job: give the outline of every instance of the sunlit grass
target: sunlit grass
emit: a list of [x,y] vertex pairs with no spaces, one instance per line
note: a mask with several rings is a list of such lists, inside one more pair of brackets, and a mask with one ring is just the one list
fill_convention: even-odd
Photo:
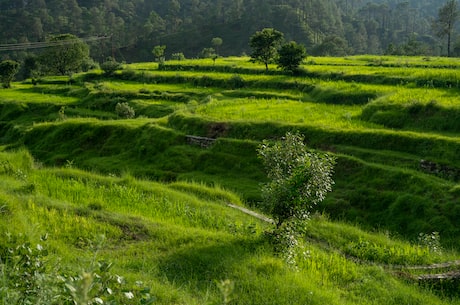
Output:
[[[394,257],[401,260],[407,258],[410,265],[420,258],[416,245],[379,234],[365,232],[349,225],[333,223],[322,217],[313,218],[307,231],[308,241],[304,241],[296,253],[297,266],[288,265],[281,256],[275,255],[269,244],[265,241],[263,232],[269,225],[225,206],[227,200],[238,201],[237,196],[218,186],[211,187],[195,182],[164,184],[136,179],[127,174],[120,177],[105,176],[70,168],[34,168],[32,159],[25,149],[14,153],[0,152],[0,164],[9,164],[0,168],[0,180],[16,183],[0,183],[0,215],[0,228],[12,234],[26,233],[31,243],[47,232],[50,249],[47,260],[56,266],[65,264],[66,272],[86,270],[93,260],[104,260],[116,264],[113,271],[133,282],[141,280],[145,286],[150,287],[157,304],[219,304],[221,297],[217,285],[221,280],[231,279],[235,286],[232,296],[234,304],[247,305],[271,304],[284,305],[300,303],[341,305],[362,304],[390,304],[399,305],[402,301],[412,304],[459,304],[458,299],[443,298],[406,280],[397,278],[381,257],[364,256],[365,252],[350,252],[348,248],[358,242],[369,243],[376,249],[393,256],[393,252],[384,250],[400,248],[404,250]],[[423,253],[427,258],[426,262],[451,260],[451,255]],[[99,234],[106,235],[106,242],[101,244],[96,257],[94,251]]]
[[99,83],[99,88],[103,90],[107,90],[118,91],[122,92],[125,91],[137,93],[143,93],[147,94],[153,92],[166,92],[185,93],[189,93],[210,94],[216,91],[214,88],[209,88],[205,89],[194,86],[187,84],[154,84],[124,81],[125,82],[115,81],[106,81]]
[[385,104],[408,104],[417,102],[421,104],[426,104],[431,102],[446,107],[460,108],[460,96],[457,91],[437,89],[418,89],[414,88],[412,89],[402,89],[398,90],[384,98]]
[[5,102],[44,103],[67,104],[74,103],[79,100],[74,97],[46,93],[46,92],[41,93],[37,92],[40,89],[35,88],[31,85],[27,84],[14,83],[13,87],[10,89],[2,89],[0,92],[0,101]]
[[217,120],[229,121],[242,121],[265,122],[267,121],[320,126],[326,128],[359,128],[372,126],[352,119],[356,116],[360,114],[361,106],[338,106],[282,99],[263,99],[243,98],[241,99],[225,99],[221,100],[215,99],[208,103],[199,106],[194,110],[199,115]]

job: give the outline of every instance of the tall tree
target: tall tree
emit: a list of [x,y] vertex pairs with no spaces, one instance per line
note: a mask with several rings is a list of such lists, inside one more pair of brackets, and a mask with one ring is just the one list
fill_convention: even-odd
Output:
[[89,58],[89,48],[87,44],[74,35],[68,34],[64,34],[52,37],[49,42],[51,46],[42,54],[41,59],[42,64],[45,68],[47,70],[52,73],[58,73],[62,75],[71,74],[71,73],[80,71],[82,66]]
[[459,17],[458,2],[455,0],[449,0],[439,9],[437,18],[433,24],[433,28],[435,32],[438,37],[443,38],[447,36],[447,54],[449,58],[451,55],[451,40],[454,29],[455,24]]
[[272,28],[266,28],[261,31],[257,31],[250,39],[250,47],[252,48],[251,61],[264,63],[267,71],[268,71],[268,64],[274,61],[277,54],[277,50],[283,39],[284,35],[280,32]]

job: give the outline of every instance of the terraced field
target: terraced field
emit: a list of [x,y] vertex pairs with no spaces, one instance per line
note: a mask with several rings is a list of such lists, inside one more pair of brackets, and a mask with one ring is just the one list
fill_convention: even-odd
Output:
[[[19,148],[28,150],[17,158],[28,159],[29,152],[41,169],[30,165],[29,179],[17,177],[21,162],[2,161],[5,189],[13,187],[27,203],[22,209],[36,211],[33,221],[48,217],[47,229],[60,227],[56,219],[48,215],[49,210],[57,210],[70,227],[54,233],[59,240],[66,240],[78,247],[81,239],[68,233],[78,227],[73,215],[90,215],[79,238],[89,238],[94,229],[105,232],[114,243],[127,233],[131,242],[143,241],[157,250],[150,258],[162,262],[149,267],[162,279],[155,282],[159,291],[176,290],[174,295],[163,292],[161,304],[209,304],[207,292],[215,304],[218,293],[209,282],[224,270],[239,281],[237,304],[271,304],[265,293],[273,289],[269,279],[277,273],[275,282],[282,283],[281,273],[289,273],[289,282],[295,293],[284,285],[282,297],[287,304],[308,290],[321,295],[303,295],[303,302],[341,304],[384,304],[384,295],[393,305],[404,301],[424,304],[459,303],[455,295],[439,300],[426,289],[418,296],[412,282],[418,276],[394,276],[412,272],[391,266],[421,265],[457,259],[460,242],[460,94],[460,60],[435,58],[359,57],[344,58],[309,58],[300,75],[285,75],[272,65],[269,72],[243,58],[221,58],[215,64],[210,60],[191,60],[167,63],[159,69],[156,63],[127,64],[113,76],[106,76],[100,71],[92,71],[71,77],[43,77],[36,86],[28,82],[12,84],[14,88],[0,91],[0,140],[4,151]],[[266,178],[255,150],[263,139],[278,140],[288,131],[301,131],[311,149],[328,151],[337,157],[334,190],[320,206],[306,236],[311,245],[306,259],[299,263],[300,274],[291,274],[282,263],[266,253],[267,245],[260,241],[267,224],[246,216],[241,219],[224,204],[236,202],[264,213],[260,203],[260,185]],[[202,258],[221,251],[219,238],[229,241],[223,247],[236,255],[244,255],[247,269],[207,265]],[[392,295],[388,289],[380,296],[368,286],[357,284],[359,278],[375,279],[381,277],[374,285],[397,287],[400,293]],[[444,248],[442,253],[418,246],[424,237],[433,237]],[[135,118],[126,118],[116,111],[117,105],[124,102],[135,111]],[[214,139],[209,147],[195,146],[187,135]],[[141,263],[121,260],[138,278]],[[187,236],[186,240],[170,240],[170,231],[177,229]],[[323,283],[305,287],[301,276],[308,276]],[[39,194],[54,203],[33,204]],[[162,239],[166,245],[153,244],[154,235]],[[259,282],[260,286],[244,280],[245,274]],[[160,224],[169,231],[156,232],[155,226]],[[119,253],[134,252],[123,244]],[[240,264],[228,256],[224,263]],[[375,262],[379,267],[368,267],[367,262]],[[198,236],[198,251],[192,235]],[[339,282],[342,293],[334,293]],[[212,240],[212,246],[206,246],[206,239]],[[182,251],[170,250],[173,244]],[[197,231],[185,233],[189,227]]]

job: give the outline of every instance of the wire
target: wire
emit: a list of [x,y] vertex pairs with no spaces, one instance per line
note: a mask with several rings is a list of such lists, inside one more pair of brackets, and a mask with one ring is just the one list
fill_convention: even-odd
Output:
[[95,36],[97,37],[82,38],[62,40],[55,41],[39,42],[18,43],[14,44],[0,44],[0,51],[8,51],[21,50],[32,49],[45,48],[55,46],[66,45],[71,44],[82,41],[89,42],[97,41],[101,40],[110,39],[110,36]]

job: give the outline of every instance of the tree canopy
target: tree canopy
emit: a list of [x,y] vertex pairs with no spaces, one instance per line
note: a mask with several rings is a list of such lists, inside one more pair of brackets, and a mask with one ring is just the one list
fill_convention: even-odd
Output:
[[251,60],[255,62],[262,62],[265,66],[266,70],[268,70],[268,64],[275,61],[277,55],[278,49],[284,37],[283,33],[272,28],[265,28],[262,30],[257,32],[251,36],[250,41],[250,46],[252,49]]
[[286,71],[295,72],[299,69],[299,66],[306,56],[306,51],[304,46],[297,43],[293,41],[289,42],[289,43],[282,45],[278,53],[278,57],[277,62],[279,67]]
[[447,54],[450,58],[451,54],[451,41],[455,23],[456,23],[459,17],[459,12],[457,0],[448,0],[439,10],[437,19],[434,21],[433,26],[435,32],[438,37],[443,38],[447,36]]
[[[69,33],[88,41],[91,51],[91,57],[100,63],[110,56],[116,57],[118,61],[147,61],[152,59],[152,45],[168,45],[168,55],[181,52],[187,57],[195,57],[204,47],[213,47],[221,56],[249,54],[251,50],[247,42],[253,33],[263,28],[275,28],[284,33],[287,41],[295,41],[305,46],[309,54],[327,54],[335,55],[348,54],[383,54],[391,45],[402,53],[409,37],[419,44],[425,55],[439,55],[446,52],[444,36],[440,39],[430,21],[439,17],[437,13],[446,0],[369,0],[310,0],[306,1],[286,0],[281,3],[273,0],[163,0],[152,1],[138,0],[127,1],[115,0],[96,1],[53,0],[32,0],[28,1],[0,1],[0,45],[6,45],[0,54],[0,59],[22,60],[33,52],[38,54],[40,49],[32,49],[45,42],[46,38],[55,33]],[[226,43],[219,46],[208,44],[214,38],[221,38]],[[340,37],[344,43],[332,38],[334,52],[328,51],[332,37]],[[458,45],[460,37],[451,34],[452,45]],[[340,51],[341,46],[346,46],[345,52]],[[454,24],[454,30],[459,28],[459,24]]]
[[49,41],[51,44],[41,56],[41,63],[46,69],[53,73],[55,72],[61,75],[67,75],[81,70],[83,65],[89,58],[89,49],[88,45],[73,35],[69,34],[63,34],[52,37]]
[[15,74],[18,72],[19,68],[19,63],[15,61],[10,60],[7,60],[0,62],[0,80],[4,88],[10,88],[11,86],[11,82],[14,78]]
[[304,137],[297,133],[287,133],[283,140],[273,143],[264,140],[258,151],[259,156],[262,160],[270,180],[264,187],[262,191],[265,206],[276,220],[278,228],[286,221],[290,219],[307,219],[313,207],[324,199],[327,193],[331,191],[333,183],[332,177],[333,169],[335,162],[334,158],[326,154],[322,154],[309,151],[307,147],[304,143]]

